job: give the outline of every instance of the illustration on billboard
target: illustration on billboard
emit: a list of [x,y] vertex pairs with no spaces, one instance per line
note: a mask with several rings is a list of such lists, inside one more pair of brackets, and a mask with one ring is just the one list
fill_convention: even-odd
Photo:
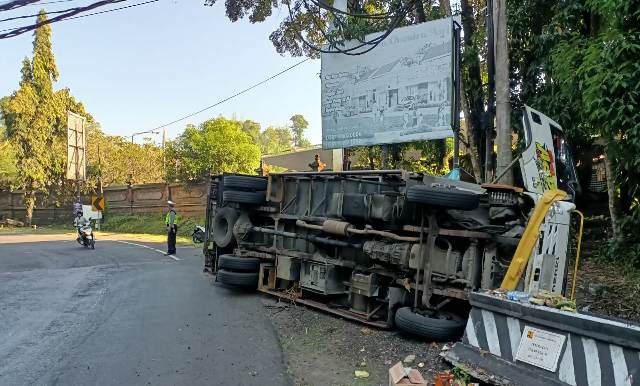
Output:
[[[452,19],[448,18],[396,29],[373,50],[363,55],[351,56],[340,54],[322,54],[322,123],[323,145],[325,149],[437,139],[452,136],[451,122],[452,112]],[[375,35],[367,36],[367,40],[372,39]]]

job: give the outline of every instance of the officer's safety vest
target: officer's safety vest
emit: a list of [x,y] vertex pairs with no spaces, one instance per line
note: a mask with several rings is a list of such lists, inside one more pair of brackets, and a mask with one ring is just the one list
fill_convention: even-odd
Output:
[[175,216],[174,215],[174,220],[173,224],[177,226],[178,224],[178,217],[177,213],[173,210],[172,210],[168,212],[165,217],[165,224],[168,226],[170,222],[170,216],[171,212],[173,212]]

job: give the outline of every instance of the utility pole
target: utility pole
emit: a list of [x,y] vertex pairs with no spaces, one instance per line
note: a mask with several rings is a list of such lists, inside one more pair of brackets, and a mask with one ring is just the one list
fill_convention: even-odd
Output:
[[495,59],[494,26],[493,9],[495,0],[487,0],[486,18],[487,40],[487,62],[488,84],[488,94],[487,109],[485,121],[485,154],[484,181],[488,182],[492,181],[493,169],[493,142],[494,120],[495,86]]
[[166,141],[166,128],[163,128],[162,133],[162,143],[163,163],[163,174],[165,178],[165,183],[166,181],[166,147],[165,149]]
[[495,56],[495,84],[497,147],[496,175],[501,175],[504,171],[504,176],[498,181],[504,184],[513,185],[513,172],[510,170],[505,171],[510,165],[513,159],[512,148],[511,110],[510,99],[509,74],[509,63],[507,37],[507,31],[506,0],[493,0],[493,16],[495,36],[495,44],[494,48]]
[[[98,194],[100,197],[104,197],[103,184],[102,177],[101,160],[100,147],[99,142],[97,147],[98,157],[98,168],[99,172],[98,179]],[[102,211],[101,215],[102,219],[97,219],[96,222],[96,227],[99,231],[100,230],[100,226],[101,220],[104,221],[104,211]]]
[[[350,166],[349,156],[350,156],[349,148],[342,148],[342,152],[343,156],[342,163],[341,165],[334,165],[334,170],[348,170]],[[339,11],[346,12],[348,8],[347,0],[333,0],[333,7]],[[327,32],[333,32],[337,27],[338,23],[332,20],[331,20],[328,26]]]

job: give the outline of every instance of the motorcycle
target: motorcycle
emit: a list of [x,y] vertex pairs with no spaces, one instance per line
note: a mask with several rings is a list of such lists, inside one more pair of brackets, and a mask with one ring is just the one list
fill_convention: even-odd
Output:
[[197,225],[199,226],[196,226],[192,234],[192,239],[195,244],[204,242],[205,230],[206,229],[202,226]]
[[78,233],[77,242],[81,245],[87,248],[95,249],[95,239],[92,228],[91,223],[87,225],[83,225],[78,227]]

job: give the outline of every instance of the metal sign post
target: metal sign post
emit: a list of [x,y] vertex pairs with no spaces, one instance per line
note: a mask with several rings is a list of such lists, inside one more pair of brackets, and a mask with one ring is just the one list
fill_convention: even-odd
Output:
[[461,106],[460,102],[461,90],[461,35],[462,27],[457,21],[453,20],[453,33],[454,37],[453,42],[454,47],[452,55],[453,57],[453,79],[454,93],[453,114],[452,120],[454,139],[454,149],[452,170],[455,170],[459,168],[460,126],[460,112]]
[[75,181],[76,199],[76,206],[81,204],[80,199],[80,182],[86,180],[86,137],[85,128],[86,118],[67,110],[67,157],[66,178]]

